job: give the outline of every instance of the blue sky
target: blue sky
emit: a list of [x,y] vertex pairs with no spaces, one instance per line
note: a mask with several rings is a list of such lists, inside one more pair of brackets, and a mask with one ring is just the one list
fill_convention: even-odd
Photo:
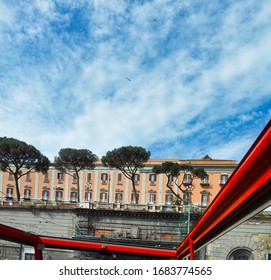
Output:
[[153,158],[199,158],[207,154],[216,159],[232,159],[240,161],[269,120],[271,115],[271,1],[239,0],[224,1],[220,0],[133,1],[111,0],[54,0],[0,0],[0,136],[13,137],[33,145],[52,160],[61,148],[86,148],[101,157],[109,150],[128,145],[142,146],[151,151]]

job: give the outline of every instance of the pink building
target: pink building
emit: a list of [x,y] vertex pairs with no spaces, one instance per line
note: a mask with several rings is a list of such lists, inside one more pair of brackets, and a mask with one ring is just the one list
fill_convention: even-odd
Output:
[[[208,155],[203,158],[198,160],[162,159],[151,159],[146,163],[145,167],[140,169],[136,177],[136,187],[139,204],[135,206],[135,200],[133,196],[132,185],[131,181],[124,176],[119,170],[104,167],[101,162],[97,162],[94,170],[81,170],[79,180],[80,188],[80,207],[99,207],[119,209],[141,209],[153,211],[160,211],[164,209],[177,208],[174,204],[174,197],[170,191],[166,186],[167,178],[164,174],[155,175],[152,171],[153,166],[168,161],[177,162],[183,164],[190,164],[195,168],[203,167],[209,176],[204,179],[195,179],[192,183],[192,189],[189,174],[186,174],[185,180],[190,188],[191,192],[189,192],[190,198],[194,207],[205,208],[211,202],[237,166],[237,162],[233,160],[219,160],[211,159]],[[51,167],[47,174],[37,173],[32,173],[27,176],[23,176],[20,180],[20,190],[22,203],[42,204],[74,204],[78,202],[77,193],[77,183],[76,178],[60,172]],[[0,203],[13,203],[16,199],[16,194],[15,183],[12,176],[7,173],[0,172]],[[180,174],[180,180],[183,179],[184,174]],[[173,182],[173,189],[177,190]]]

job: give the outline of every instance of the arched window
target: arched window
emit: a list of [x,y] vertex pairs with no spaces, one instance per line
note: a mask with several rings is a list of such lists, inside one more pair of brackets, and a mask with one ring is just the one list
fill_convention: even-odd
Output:
[[25,186],[24,189],[24,195],[23,199],[26,200],[30,200],[31,198],[31,187],[27,186]]
[[252,253],[250,249],[245,247],[240,247],[233,249],[229,254],[227,258],[229,260],[252,260],[254,259]]
[[6,190],[6,196],[5,196],[7,200],[13,199],[13,190],[14,186],[10,184],[8,184]]
[[63,189],[59,187],[57,187],[56,190],[55,197],[56,195],[55,200],[58,202],[62,201],[63,195]]
[[48,201],[49,197],[49,188],[47,187],[43,187],[42,192],[42,200],[44,201]]

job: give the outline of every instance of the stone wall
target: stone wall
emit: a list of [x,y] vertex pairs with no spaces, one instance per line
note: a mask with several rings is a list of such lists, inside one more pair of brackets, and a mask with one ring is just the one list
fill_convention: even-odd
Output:
[[[69,238],[73,237],[75,234],[76,216],[72,210],[56,209],[45,209],[22,207],[0,207],[0,223],[9,226],[28,232],[34,233],[40,235],[53,236]],[[23,251],[28,249],[29,252],[34,252],[34,249],[27,246],[21,246],[21,244],[14,243],[3,240],[0,239],[0,259],[14,259],[12,260],[20,259]],[[57,250],[44,250],[44,259],[73,259],[73,252]]]
[[251,256],[251,259],[258,260],[265,260],[268,254],[271,254],[271,212],[262,212],[238,226],[229,232],[217,239],[207,246],[206,255],[206,259],[223,260],[229,259],[231,257],[231,253],[237,250],[244,250],[250,252]]
[[[199,214],[192,214],[188,222],[188,214],[171,212],[161,212],[157,213],[134,211],[121,211],[86,209],[47,209],[31,207],[0,207],[0,223],[9,226],[40,235],[70,238],[78,238],[102,242],[108,242],[122,244],[138,245],[168,248],[173,248],[177,246],[186,235],[189,225],[190,229],[199,217]],[[29,250],[28,247],[6,241],[0,239],[0,259],[19,259],[23,251]],[[44,259],[75,259],[88,256],[79,252],[45,249],[43,252]],[[89,254],[88,258],[97,258],[97,254]],[[106,258],[109,256],[100,256],[100,258]]]
[[141,211],[122,211],[96,210],[76,209],[75,212],[78,218],[78,232],[77,237],[98,238],[105,241],[116,241],[120,243],[147,244],[167,248],[172,248],[178,246],[188,233],[188,227],[192,228],[192,227],[201,215],[192,212],[189,221],[187,213],[163,212],[155,212],[153,213]]
[[69,238],[74,236],[75,232],[75,227],[77,219],[75,214],[72,209],[45,209],[30,207],[0,207],[0,223],[9,226],[17,228],[24,231],[34,233],[40,235],[52,236],[65,237]]

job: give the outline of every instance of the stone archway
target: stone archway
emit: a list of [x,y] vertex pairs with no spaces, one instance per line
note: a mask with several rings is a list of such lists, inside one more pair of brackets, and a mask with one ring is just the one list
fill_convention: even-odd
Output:
[[253,260],[254,258],[251,249],[246,247],[238,247],[236,248],[235,248],[228,254],[227,259],[228,260]]

